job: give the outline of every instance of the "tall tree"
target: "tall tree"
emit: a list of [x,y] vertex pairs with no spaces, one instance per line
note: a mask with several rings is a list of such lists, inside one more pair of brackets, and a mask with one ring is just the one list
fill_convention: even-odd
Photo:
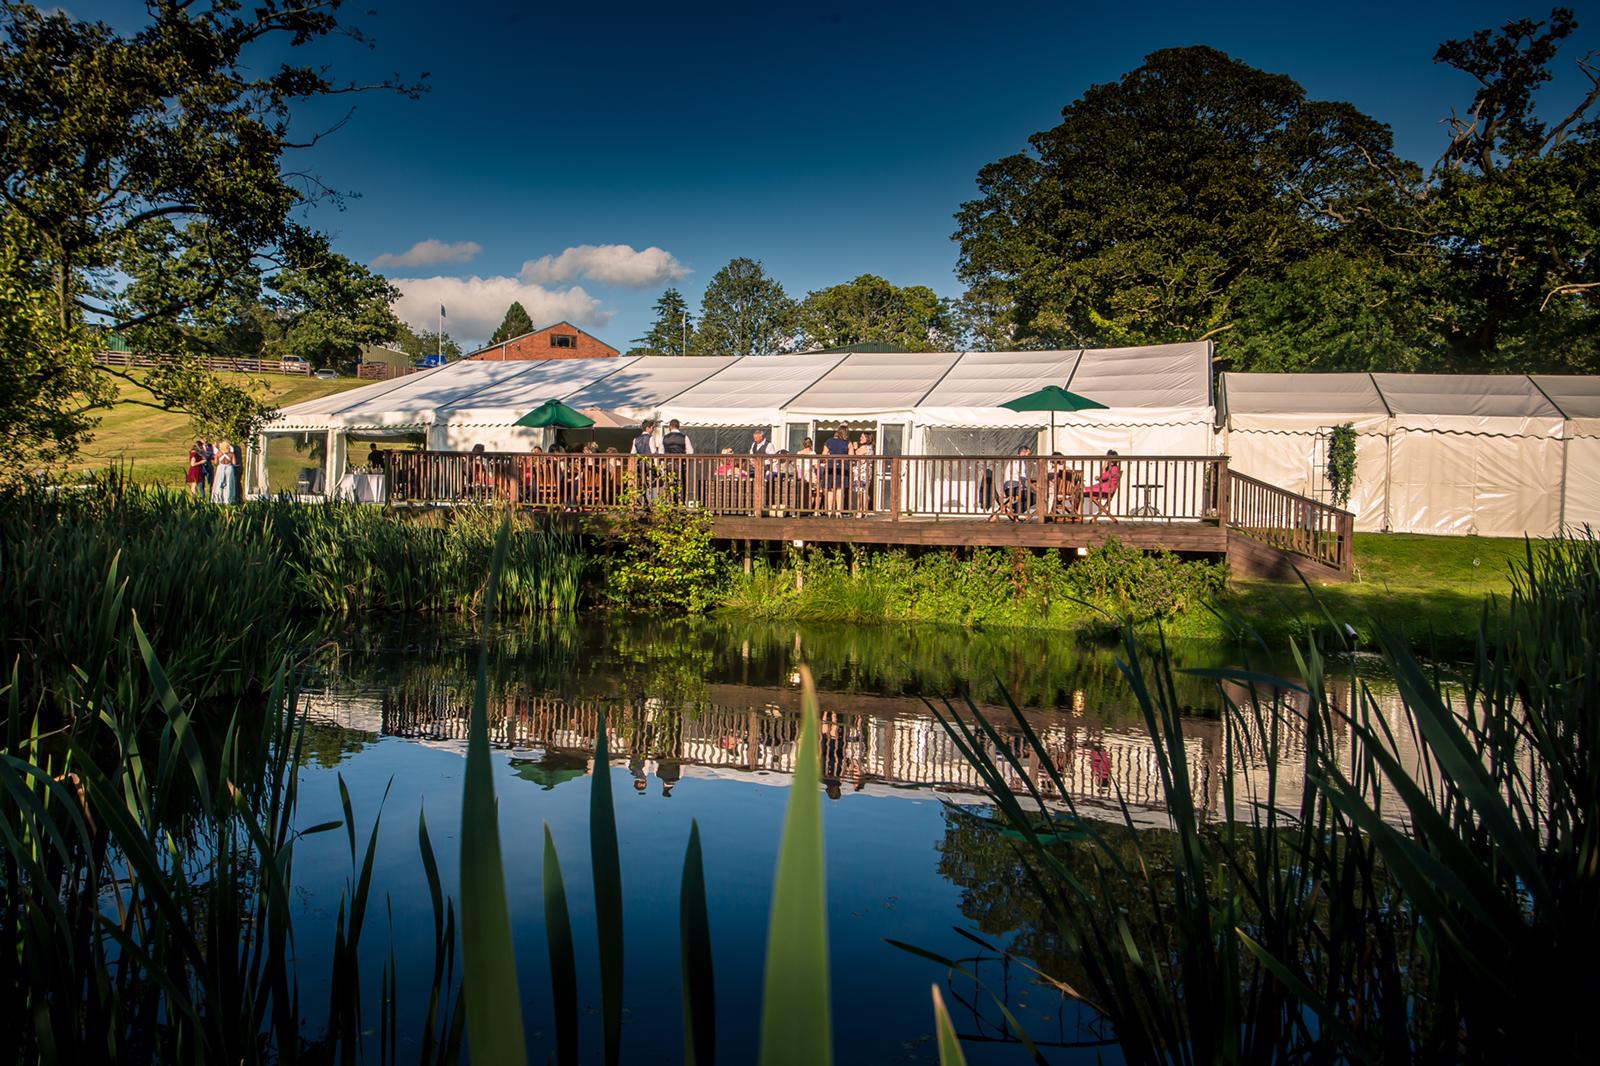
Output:
[[1600,67],[1592,53],[1577,63],[1590,88],[1575,106],[1546,123],[1539,115],[1537,93],[1550,80],[1559,45],[1578,28],[1572,11],[1557,7],[1547,20],[1520,19],[1441,45],[1434,59],[1469,75],[1478,86],[1465,114],[1450,116],[1451,138],[1418,201],[1430,245],[1441,259],[1425,290],[1437,311],[1453,364],[1469,368],[1600,371],[1600,117]]
[[1411,177],[1393,152],[1388,128],[1345,104],[1309,101],[1293,79],[1255,69],[1210,47],[1161,50],[1117,82],[1095,86],[1063,110],[1063,123],[1030,138],[1031,149],[988,165],[978,174],[979,196],[958,212],[959,274],[968,286],[967,305],[1001,311],[1010,321],[988,326],[1022,346],[1047,347],[1195,339],[1234,326],[1239,287],[1249,278],[1271,277],[1310,255],[1357,239],[1371,215],[1393,213],[1395,200],[1387,170]]
[[313,270],[284,271],[273,282],[285,331],[281,343],[284,354],[300,356],[316,367],[344,368],[357,362],[362,345],[388,342],[397,335],[400,324],[390,307],[399,292],[383,277],[343,257],[329,256]]
[[667,288],[654,304],[655,317],[651,327],[644,336],[635,339],[632,353],[679,356],[688,354],[695,331],[694,317],[689,313],[687,301],[676,288]]
[[501,323],[491,336],[486,346],[492,346],[533,332],[535,328],[530,316],[519,302],[514,301],[509,307]]
[[766,355],[792,348],[796,306],[778,281],[767,276],[761,263],[747,258],[735,258],[712,278],[703,296],[699,326],[691,340],[696,354],[719,355]]
[[[72,341],[88,319],[124,332],[143,327],[198,328],[197,311],[229,297],[250,300],[266,277],[285,267],[316,270],[327,245],[293,217],[317,186],[285,161],[289,153],[318,139],[290,128],[303,103],[361,87],[337,84],[320,61],[295,65],[299,52],[339,29],[333,0],[219,0],[149,4],[144,27],[126,36],[104,23],[79,20],[59,8],[47,13],[19,0],[3,0],[0,14],[0,214],[27,227],[28,272],[51,302],[54,333],[37,341],[66,379],[82,380],[85,373],[119,376],[153,405],[186,409],[203,402],[231,411],[252,410],[246,389],[233,394],[221,380],[199,380],[204,368],[192,359],[177,359],[157,373],[134,375],[88,363],[64,363],[85,356]],[[81,418],[57,426],[71,437],[57,442],[66,450],[92,428],[95,411],[112,401],[109,389],[82,391]],[[47,410],[57,399],[42,380],[32,397]]]
[[954,314],[950,304],[926,286],[899,287],[878,276],[863,274],[849,282],[809,293],[798,309],[797,326],[807,348],[834,348],[869,342],[885,343],[908,351],[948,350],[955,343]]

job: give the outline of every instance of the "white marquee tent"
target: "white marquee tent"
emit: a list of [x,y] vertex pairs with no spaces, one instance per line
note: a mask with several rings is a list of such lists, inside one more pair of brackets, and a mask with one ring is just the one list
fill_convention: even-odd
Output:
[[1213,448],[1209,342],[1122,349],[992,353],[816,353],[755,357],[675,357],[534,361],[467,361],[288,407],[254,444],[250,488],[258,492],[268,485],[266,453],[273,439],[290,438],[325,464],[325,484],[337,483],[351,439],[409,439],[439,450],[523,451],[545,442],[545,431],[518,428],[515,420],[552,398],[615,424],[651,417],[680,419],[691,430],[766,428],[781,443],[840,421],[876,424],[893,449],[913,453],[937,447],[939,432],[977,433],[998,427],[1045,447],[1046,413],[1016,414],[996,405],[1051,383],[1107,404],[1109,409],[1057,416],[1055,449],[1070,453],[1116,448],[1127,453],[1210,454]]
[[1350,503],[1360,529],[1418,533],[1546,536],[1600,517],[1600,472],[1590,473],[1600,455],[1600,378],[1537,378],[1524,375],[1338,374],[1224,374],[1219,389],[1219,423],[1233,468],[1305,495],[1326,498],[1326,450],[1332,428],[1349,422],[1358,436],[1356,477]]

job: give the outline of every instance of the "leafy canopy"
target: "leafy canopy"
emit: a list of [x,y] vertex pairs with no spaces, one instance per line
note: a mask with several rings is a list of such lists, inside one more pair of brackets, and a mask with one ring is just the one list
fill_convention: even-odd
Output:
[[1449,144],[1429,172],[1395,154],[1388,127],[1347,104],[1313,101],[1293,79],[1258,70],[1207,47],[1162,50],[1115,83],[1094,86],[1063,110],[1063,123],[1030,138],[1030,148],[981,169],[978,195],[957,213],[963,325],[980,344],[1025,347],[1128,344],[1219,337],[1221,358],[1242,369],[1503,369],[1585,371],[1600,368],[1600,153],[1594,109],[1600,97],[1600,70],[1588,57],[1578,63],[1591,88],[1571,110],[1548,123],[1540,117],[1536,92],[1549,80],[1560,43],[1577,27],[1571,11],[1557,8],[1547,20],[1520,19],[1441,45],[1435,59],[1471,77],[1478,88],[1464,114],[1451,117]]
[[735,258],[712,278],[703,296],[699,324],[693,338],[695,354],[744,356],[771,354],[792,348],[796,307],[779,282],[766,274],[760,262],[746,258]]
[[947,302],[926,286],[899,287],[878,276],[863,274],[849,282],[809,293],[797,310],[797,325],[805,347],[813,349],[838,348],[872,341],[907,351],[947,350],[955,344],[952,311]]
[[[360,37],[337,23],[338,0],[220,0],[150,4],[145,25],[132,34],[14,0],[2,0],[0,21],[0,211],[9,233],[27,227],[26,241],[28,300],[49,299],[53,322],[48,336],[35,335],[35,357],[48,359],[59,376],[79,383],[79,417],[51,422],[54,454],[67,455],[93,426],[94,411],[110,403],[110,389],[86,387],[90,375],[119,375],[143,391],[151,405],[184,409],[202,418],[244,411],[235,431],[242,436],[263,413],[244,390],[206,376],[193,354],[230,327],[261,326],[265,316],[249,309],[281,273],[290,272],[278,294],[309,315],[299,344],[321,352],[343,344],[327,315],[346,313],[359,324],[372,316],[360,303],[374,288],[344,288],[356,304],[335,307],[297,284],[295,274],[314,285],[347,271],[320,236],[295,219],[299,208],[330,193],[289,164],[289,154],[320,139],[291,128],[299,104],[368,87],[417,91],[391,82],[372,87],[341,83],[319,62],[281,62],[336,31]],[[94,365],[89,351],[73,341],[89,322],[124,333],[185,334],[163,372],[137,376]],[[53,384],[27,378],[6,416],[45,425],[31,414],[62,407]]]

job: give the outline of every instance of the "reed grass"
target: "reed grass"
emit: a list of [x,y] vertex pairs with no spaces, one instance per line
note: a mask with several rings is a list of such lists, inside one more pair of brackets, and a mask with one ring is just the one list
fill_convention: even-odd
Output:
[[[1068,970],[1043,976],[1109,1024],[1124,1056],[1134,1062],[1289,1061],[1586,1061],[1592,1054],[1600,924],[1600,769],[1595,761],[1600,689],[1600,546],[1588,538],[1528,547],[1506,603],[1484,605],[1475,660],[1458,691],[1391,633],[1380,642],[1405,710],[1390,721],[1342,652],[1341,629],[1332,624],[1295,652],[1300,683],[1243,668],[1193,671],[1216,682],[1226,721],[1221,814],[1209,823],[1196,817],[1173,665],[1164,645],[1126,634],[1122,668],[1153,737],[1171,824],[1167,830],[1141,830],[1123,803],[1120,824],[1100,824],[1076,809],[1048,754],[1014,705],[1010,708],[1047,780],[1038,784],[976,706],[937,711],[966,758],[984,775],[995,806],[990,828],[1013,833],[1019,861],[1069,959]],[[1278,770],[1291,736],[1304,753],[1305,779],[1287,782]],[[1014,795],[1007,780],[1028,781],[1026,795]]]

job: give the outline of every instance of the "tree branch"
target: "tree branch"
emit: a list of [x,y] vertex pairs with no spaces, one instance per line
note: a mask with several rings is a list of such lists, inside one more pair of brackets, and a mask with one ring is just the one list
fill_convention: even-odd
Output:
[[1547,293],[1540,305],[1540,312],[1544,311],[1553,297],[1564,294],[1570,294],[1600,287],[1600,281],[1593,282],[1569,283],[1556,286]]

